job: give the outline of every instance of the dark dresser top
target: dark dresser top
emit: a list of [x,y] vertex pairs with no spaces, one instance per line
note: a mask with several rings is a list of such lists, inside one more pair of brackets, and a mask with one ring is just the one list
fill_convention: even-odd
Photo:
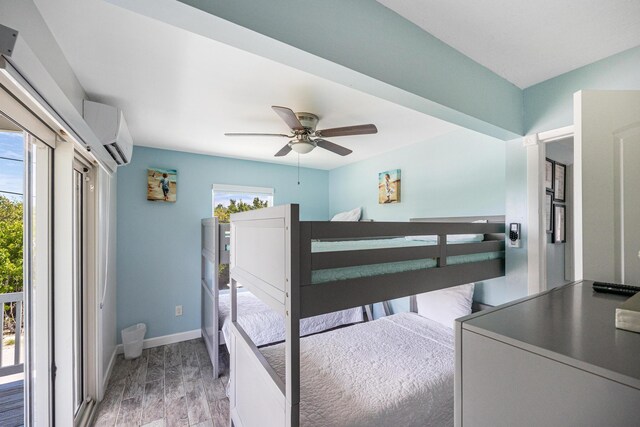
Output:
[[596,293],[591,289],[592,281],[582,281],[563,286],[543,293],[504,305],[460,319],[463,330],[469,330],[559,361],[633,387],[640,389],[640,333],[615,329],[615,309],[628,298],[624,296]]

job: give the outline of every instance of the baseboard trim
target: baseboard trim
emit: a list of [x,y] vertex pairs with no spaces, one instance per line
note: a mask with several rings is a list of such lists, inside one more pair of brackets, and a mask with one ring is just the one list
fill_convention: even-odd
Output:
[[112,373],[115,363],[117,352],[117,346],[116,346],[113,351],[111,355],[109,363],[105,374],[103,378],[102,379],[102,390],[101,395],[103,399]]
[[[156,347],[160,346],[195,339],[201,337],[201,329],[193,330],[174,334],[156,337],[145,339],[143,342],[143,347],[144,349]],[[125,352],[122,344],[118,344],[116,348],[117,354],[121,354]]]

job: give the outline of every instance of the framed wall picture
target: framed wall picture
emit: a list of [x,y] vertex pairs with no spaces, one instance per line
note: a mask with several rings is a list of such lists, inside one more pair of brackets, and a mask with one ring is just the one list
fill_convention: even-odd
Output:
[[379,173],[378,190],[379,200],[379,204],[399,203],[401,200],[401,169],[396,169]]
[[545,186],[546,190],[553,190],[553,186],[554,182],[553,179],[554,165],[554,161],[546,157],[545,162]]
[[553,217],[552,212],[553,198],[553,194],[551,191],[547,191],[545,195],[545,225],[547,233],[553,233]]
[[165,202],[176,202],[177,194],[177,170],[172,169],[148,168],[147,171],[147,200]]
[[564,202],[565,200],[566,171],[566,165],[556,162],[554,164],[553,180],[554,184],[553,191],[554,189],[554,201]]
[[553,234],[553,243],[566,243],[566,206],[559,204],[554,204],[553,207],[554,229]]

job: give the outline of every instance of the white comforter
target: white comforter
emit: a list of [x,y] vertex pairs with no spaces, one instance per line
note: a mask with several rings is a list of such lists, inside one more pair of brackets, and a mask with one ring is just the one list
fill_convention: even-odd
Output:
[[[301,342],[301,425],[306,427],[315,426],[368,426],[453,426],[454,339],[453,330],[414,313],[402,313],[377,320],[305,338]],[[283,379],[285,373],[283,344],[261,348],[262,353]]]
[[[238,299],[239,314],[238,315],[239,323],[255,344],[259,346],[284,341],[286,333],[285,329],[284,318],[252,294],[248,292],[238,292]],[[304,336],[328,330],[340,326],[364,321],[362,307],[359,307],[302,319],[300,323],[300,335]],[[219,298],[219,319],[221,324],[225,342],[229,343],[231,318],[230,294],[221,294]]]

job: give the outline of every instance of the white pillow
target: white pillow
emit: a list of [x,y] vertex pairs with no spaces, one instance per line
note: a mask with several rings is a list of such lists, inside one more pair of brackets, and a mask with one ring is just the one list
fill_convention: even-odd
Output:
[[472,283],[458,286],[420,294],[416,295],[418,314],[422,316],[430,319],[450,328],[453,328],[455,319],[471,314],[474,289],[474,283]]
[[352,222],[360,220],[362,211],[360,207],[359,207],[352,210],[344,212],[341,212],[337,214],[332,217],[331,221],[348,221]]

